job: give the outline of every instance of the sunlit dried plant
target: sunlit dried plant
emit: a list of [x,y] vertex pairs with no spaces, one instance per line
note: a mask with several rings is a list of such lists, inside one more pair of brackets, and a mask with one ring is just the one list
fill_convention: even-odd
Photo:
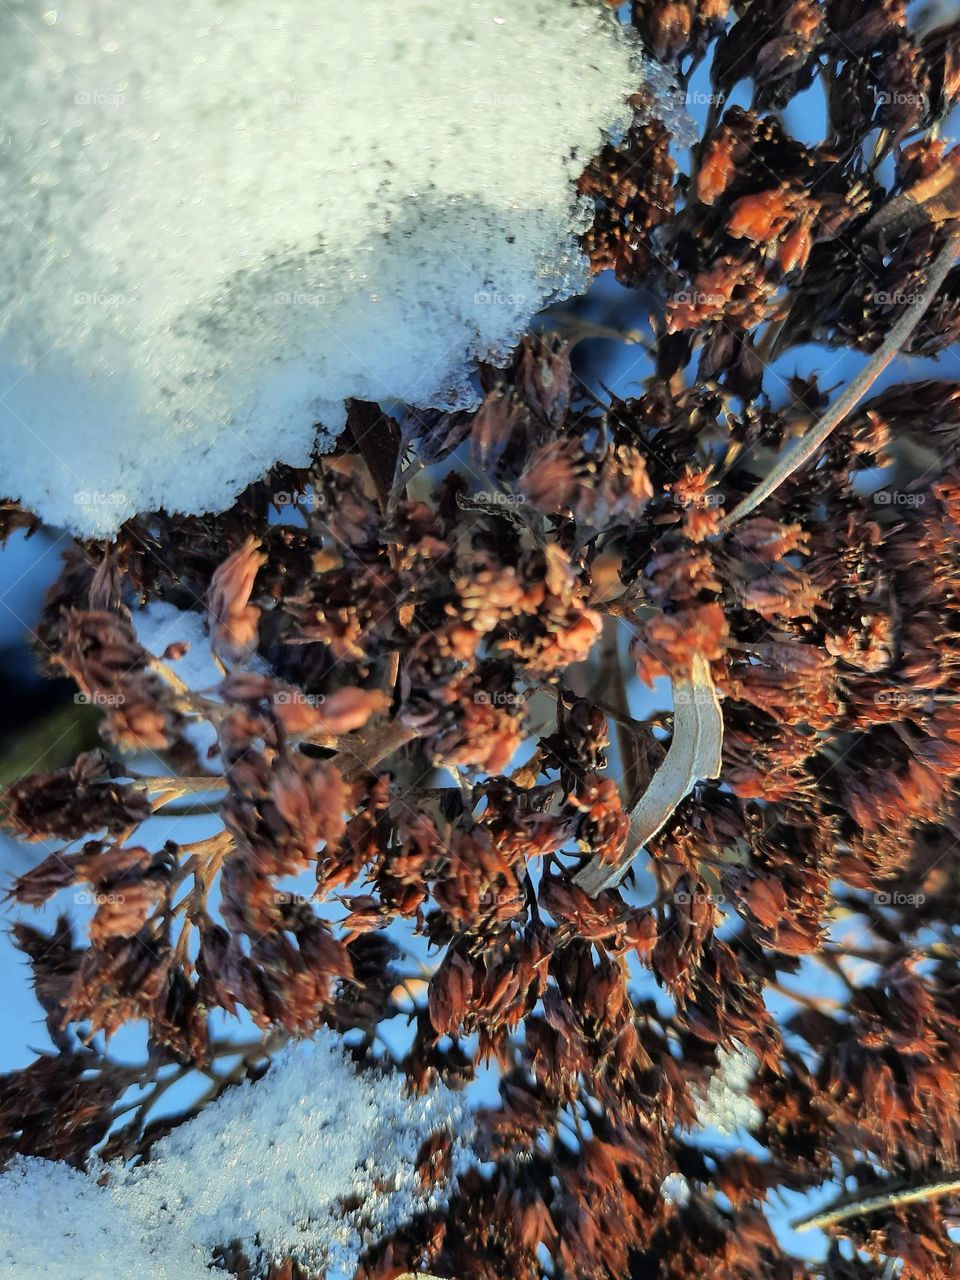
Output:
[[[481,1114],[475,1167],[444,1214],[425,1215],[367,1255],[367,1275],[388,1280],[412,1268],[462,1280],[606,1277],[869,1280],[895,1257],[906,1280],[960,1278],[949,1226],[960,1213],[960,980],[956,932],[960,922],[960,385],[947,376],[863,392],[893,348],[943,353],[960,335],[960,153],[941,133],[960,92],[960,21],[918,36],[901,0],[633,0],[631,21],[646,45],[687,83],[707,60],[713,93],[702,135],[682,166],[663,125],[642,123],[597,158],[580,183],[598,206],[584,249],[652,307],[648,373],[635,395],[598,400],[580,381],[576,315],[523,340],[509,368],[484,368],[480,410],[388,420],[371,404],[354,404],[340,454],[266,478],[221,517],[138,517],[110,544],[76,544],[48,601],[40,634],[52,662],[102,707],[107,749],[13,786],[3,816],[21,838],[61,842],[11,890],[28,907],[82,885],[98,904],[87,939],[15,925],[59,1052],[0,1082],[4,1149],[81,1162],[94,1147],[130,1156],[150,1151],[149,1094],[130,1124],[114,1123],[133,1069],[115,1064],[95,1034],[143,1018],[151,1030],[145,1081],[165,1062],[211,1074],[213,1096],[286,1038],[326,1025],[359,1031],[370,1049],[382,1023],[406,1012],[414,1034],[400,1065],[414,1086],[471,1080],[482,1061],[499,1070],[499,1105]],[[856,1208],[827,1217],[853,1243],[815,1267],[786,1255],[764,1214],[773,1194],[846,1182]],[[725,1053],[751,1054],[758,1157],[691,1135],[698,1098]],[[205,616],[222,680],[198,691],[176,677],[182,646],[151,654],[137,638],[136,608],[158,599]],[[782,379],[770,364],[808,342],[879,355],[855,394],[837,404],[830,374]],[[201,796],[222,824],[208,839],[152,847],[143,824]],[[620,635],[642,680],[670,677],[675,703],[641,723],[630,714]],[[783,111],[817,82],[827,100],[826,136],[814,145],[791,137]],[[241,1046],[209,1035],[210,1011],[245,1009],[272,1040]],[[396,920],[431,942],[434,964],[418,968],[383,932]],[[844,993],[838,1002],[812,995],[800,972],[820,965]],[[633,867],[653,876],[651,902],[618,887]],[[636,989],[641,965],[667,997],[656,1002]],[[307,872],[313,897],[290,893],[286,878]],[[31,519],[7,503],[0,532]],[[193,743],[202,724],[216,744],[202,759]],[[226,1053],[242,1056],[228,1078],[211,1070]],[[753,106],[725,105],[750,80]],[[665,1193],[669,1176],[683,1176],[689,1196]],[[867,482],[878,466],[891,469],[879,494]],[[885,1196],[885,1180],[927,1192]],[[774,1018],[770,992],[792,1009]]]

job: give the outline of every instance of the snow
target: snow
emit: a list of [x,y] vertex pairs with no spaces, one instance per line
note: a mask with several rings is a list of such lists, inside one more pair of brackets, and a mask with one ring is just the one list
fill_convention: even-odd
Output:
[[544,303],[586,288],[588,274],[575,237],[590,212],[573,185],[589,159],[630,117],[625,101],[648,73],[634,46],[602,4],[579,0],[289,0],[270,2],[71,0],[51,9],[35,0],[13,0],[0,7],[0,33],[10,72],[0,86],[0,230],[7,265],[0,292],[0,488],[76,533],[106,535],[137,510],[219,511],[278,460],[303,465],[315,442],[328,450],[344,425],[344,397],[438,407],[475,404],[472,376],[477,357],[503,358]]
[[[706,1136],[713,1147],[719,1145],[720,1149],[741,1149],[750,1141],[751,1133],[763,1121],[763,1113],[749,1096],[749,1089],[759,1064],[756,1055],[737,1041],[733,1049],[721,1049],[718,1053],[718,1065],[703,1087],[694,1090],[693,1098],[696,1112],[696,1123],[690,1132],[694,1136]],[[680,1207],[687,1205],[691,1198],[691,1185],[683,1174],[675,1172],[667,1175],[661,1186],[661,1192],[668,1201]]]
[[[155,658],[162,659],[167,646],[181,641],[189,646],[181,658],[165,660],[169,668],[191,691],[204,694],[213,701],[220,701],[217,691],[224,676],[213,659],[203,613],[179,609],[167,601],[155,601],[133,612],[132,619],[140,644]],[[193,747],[202,765],[211,771],[216,767],[209,753],[218,745],[218,735],[215,726],[203,718],[188,721],[183,733]]]
[[733,1050],[721,1050],[718,1055],[718,1068],[711,1076],[705,1090],[695,1096],[698,1129],[711,1129],[723,1135],[734,1135],[741,1131],[750,1131],[761,1123],[764,1115],[751,1098],[748,1091],[758,1066],[756,1055],[741,1045]]
[[[150,1162],[127,1170],[119,1165],[94,1165],[85,1175],[48,1161],[21,1158],[0,1179],[0,1280],[18,1280],[33,1274],[66,1280],[201,1280],[215,1247],[239,1240],[262,1274],[270,1261],[291,1254],[307,1265],[350,1276],[364,1247],[424,1209],[443,1207],[444,1191],[423,1192],[415,1164],[422,1141],[441,1128],[455,1134],[455,1167],[462,1167],[471,1130],[460,1100],[442,1085],[420,1098],[406,1095],[399,1075],[357,1074],[333,1032],[322,1031],[314,1040],[286,1048],[261,1081],[239,1085],[153,1146]],[[358,1198],[360,1209],[344,1211],[339,1206],[342,1197]]]
[[204,614],[194,611],[182,610],[166,601],[153,601],[132,613],[132,619],[140,644],[156,658],[162,659],[168,646],[181,641],[190,647],[180,658],[164,660],[190,690],[211,695],[216,691],[223,679],[223,673],[216,665],[211,652],[209,635],[206,629]]
[[0,1280],[23,1280],[37,1274],[48,1280],[211,1280],[211,1274],[191,1246],[171,1238],[160,1255],[151,1253],[140,1238],[139,1225],[112,1202],[109,1192],[97,1186],[91,1178],[61,1163],[31,1158],[19,1160],[0,1179]]

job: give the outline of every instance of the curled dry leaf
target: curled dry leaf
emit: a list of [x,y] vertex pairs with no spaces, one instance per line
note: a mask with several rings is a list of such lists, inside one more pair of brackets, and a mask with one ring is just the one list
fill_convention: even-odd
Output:
[[255,647],[260,610],[249,603],[257,573],[266,562],[268,556],[258,551],[260,543],[255,537],[249,536],[240,548],[227,558],[213,574],[207,599],[212,649],[224,661],[231,664],[249,657]]
[[675,711],[673,738],[667,754],[632,815],[630,827],[621,857],[613,865],[593,860],[574,877],[574,883],[594,897],[619,883],[638,851],[657,834],[698,781],[717,777],[720,773],[723,732],[722,714],[708,662],[700,655],[695,653],[688,676],[673,681]]

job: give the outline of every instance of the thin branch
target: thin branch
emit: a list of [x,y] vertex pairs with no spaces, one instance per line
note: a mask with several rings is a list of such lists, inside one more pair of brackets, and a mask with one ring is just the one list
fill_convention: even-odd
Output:
[[[602,711],[606,716],[620,727],[637,737],[644,738],[651,728],[656,727],[661,728],[668,727],[672,711],[666,710],[644,719],[634,719],[631,715],[624,716],[622,711],[615,703],[598,696],[591,691],[587,696],[589,701]],[[562,698],[563,693],[552,685],[539,685],[530,692],[543,693],[557,699]]]
[[960,1173],[954,1172],[932,1182],[920,1185],[888,1187],[864,1195],[859,1193],[852,1198],[845,1196],[811,1217],[805,1218],[793,1224],[793,1229],[799,1232],[833,1225],[851,1218],[902,1205],[931,1199],[960,1191]]
[[388,721],[374,727],[366,736],[344,735],[337,739],[339,750],[336,758],[343,777],[348,782],[356,780],[364,772],[373,769],[395,752],[418,736],[417,730],[406,726],[398,721]]
[[811,432],[798,441],[780,462],[719,524],[719,532],[724,533],[769,497],[777,488],[814,455],[833,430],[849,415],[883,371],[906,345],[933,301],[960,251],[960,233],[953,233],[935,259],[925,288],[899,319],[864,369],[827,411]]
[[210,791],[224,788],[228,785],[226,780],[222,775],[188,776],[170,775],[172,776],[151,776],[143,778],[136,778],[132,785],[151,791],[176,791],[181,795]]

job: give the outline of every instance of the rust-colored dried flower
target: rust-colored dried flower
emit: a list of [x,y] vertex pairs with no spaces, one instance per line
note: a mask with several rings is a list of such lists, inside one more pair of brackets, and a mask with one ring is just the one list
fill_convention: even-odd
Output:
[[[221,516],[141,515],[111,544],[71,547],[38,629],[48,663],[100,711],[108,747],[13,782],[0,801],[0,820],[24,841],[52,841],[11,884],[13,905],[25,911],[71,894],[89,907],[82,930],[14,925],[57,1054],[0,1079],[0,1155],[144,1157],[164,1124],[123,1099],[164,1072],[207,1074],[210,1096],[261,1067],[283,1041],[327,1025],[348,1033],[356,1058],[390,1057],[414,1087],[469,1083],[483,1066],[499,1084],[478,1117],[477,1159],[444,1212],[426,1213],[369,1249],[361,1279],[558,1280],[957,1280],[960,1141],[960,388],[946,353],[939,365],[844,406],[842,353],[944,353],[960,332],[960,153],[943,126],[960,95],[959,23],[919,31],[903,0],[632,0],[628,21],[690,91],[701,136],[686,154],[640,93],[635,123],[593,159],[578,183],[594,212],[581,244],[593,270],[617,273],[609,326],[576,304],[555,309],[502,367],[482,366],[480,408],[385,419],[375,406],[352,404],[340,451],[264,479]],[[847,1198],[818,1217],[833,1241],[820,1263],[791,1256],[776,1221],[781,1193],[819,1195],[840,1181]],[[112,1056],[101,1037],[134,1021],[149,1027],[149,1059],[137,1072]],[[157,654],[138,639],[142,605],[188,608]],[[620,334],[632,360],[615,393],[586,343]],[[197,635],[219,665],[201,689],[176,674]],[[442,1136],[418,1153],[417,1176],[432,1187],[448,1173],[450,1145]],[[822,136],[790,132],[816,81],[826,110]],[[219,1031],[222,1013],[248,1015],[264,1035],[253,1051]],[[0,504],[0,540],[36,522],[10,501]],[[801,375],[793,354],[816,343],[824,358]],[[292,1259],[274,1264],[271,1280],[305,1280]],[[750,1127],[750,1155],[717,1136]],[[199,809],[207,826],[191,839],[180,824]],[[223,1267],[251,1274],[225,1240]]]

